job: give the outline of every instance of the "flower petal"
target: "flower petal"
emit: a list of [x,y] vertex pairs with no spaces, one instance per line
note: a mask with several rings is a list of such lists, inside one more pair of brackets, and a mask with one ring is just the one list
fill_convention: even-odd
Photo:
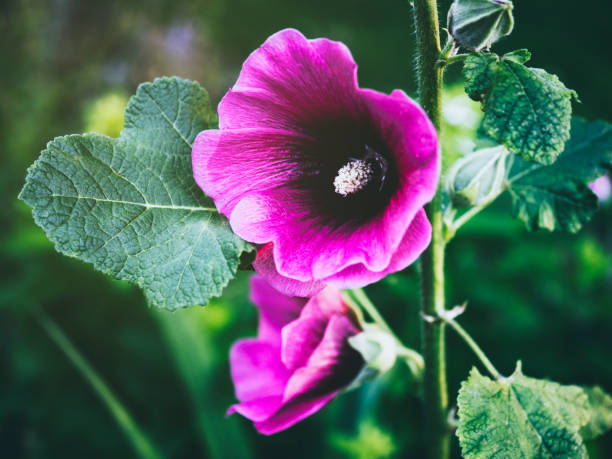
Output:
[[281,359],[286,367],[291,371],[304,366],[321,341],[328,325],[330,318],[337,314],[346,315],[353,314],[343,302],[340,290],[333,287],[328,287],[309,300],[304,307],[299,318],[288,324],[282,330],[282,336]]
[[302,131],[308,120],[320,116],[321,110],[336,111],[351,102],[356,82],[356,65],[349,50],[344,44],[325,39],[307,40],[298,30],[286,29],[271,35],[262,46],[253,52],[245,62],[237,82],[219,104],[220,129],[230,129],[250,127],[269,127]]
[[[261,195],[270,190],[282,189],[309,172],[302,152],[314,149],[314,138],[286,131],[270,129],[238,129],[236,130],[207,130],[200,133],[195,140],[192,152],[192,159],[195,182],[214,200],[219,211],[229,217],[239,200],[248,195]],[[258,237],[247,234],[242,236],[251,242],[257,242]]]
[[273,257],[273,244],[269,243],[258,250],[257,257],[253,265],[256,271],[273,287],[286,295],[302,297],[309,297],[315,295],[325,287],[324,283],[317,281],[310,281],[304,282],[280,275],[276,268]]
[[347,316],[334,315],[329,321],[321,342],[310,356],[306,366],[298,369],[292,374],[285,389],[283,402],[287,403],[294,398],[302,396],[318,396],[331,393],[348,384],[356,375],[363,364],[363,359],[348,343],[347,338],[357,333],[357,329]]
[[251,287],[250,292],[251,301],[258,307],[260,313],[259,317],[258,338],[260,341],[264,341],[280,345],[281,339],[281,331],[284,326],[298,318],[303,307],[306,303],[307,299],[291,297],[284,295],[274,288],[262,277],[255,275],[250,280]]
[[230,360],[231,376],[235,386],[236,398],[242,402],[246,402],[282,394],[290,374],[280,360],[280,347],[255,339],[246,339],[235,342],[230,351]]
[[343,301],[342,292],[338,289],[329,285],[322,291],[310,299],[300,314],[300,318],[309,317],[325,318],[326,320],[337,314],[350,316],[352,312]]
[[429,245],[431,238],[431,225],[426,215],[425,211],[421,208],[417,213],[406,232],[403,239],[396,251],[393,255],[389,264],[383,271],[372,271],[368,269],[362,264],[358,264],[350,266],[339,272],[327,278],[322,281],[340,288],[358,288],[378,281],[388,274],[400,271],[412,264]]
[[288,428],[307,417],[313,414],[319,410],[335,396],[338,392],[334,392],[323,396],[299,400],[295,400],[288,404],[284,405],[275,413],[266,420],[259,422],[255,422],[256,429],[261,433],[267,435],[273,434]]
[[282,331],[282,338],[281,359],[288,370],[292,371],[305,365],[314,349],[318,346],[324,334],[327,323],[327,319],[322,320],[312,317],[307,317],[298,319],[284,327]]
[[255,269],[283,293],[300,295],[315,294],[327,284],[340,288],[358,288],[378,281],[390,273],[401,271],[413,263],[428,246],[431,240],[431,225],[423,209],[420,209],[409,226],[398,248],[393,254],[388,266],[381,271],[372,271],[361,263],[352,265],[331,276],[318,281],[302,282],[291,279],[278,273],[272,260],[271,247],[266,248],[266,253],[262,258],[266,258],[266,263],[254,264]]
[[250,420],[256,422],[265,421],[275,414],[282,405],[282,396],[271,396],[252,400],[247,402],[232,405],[227,411],[227,415],[238,413]]

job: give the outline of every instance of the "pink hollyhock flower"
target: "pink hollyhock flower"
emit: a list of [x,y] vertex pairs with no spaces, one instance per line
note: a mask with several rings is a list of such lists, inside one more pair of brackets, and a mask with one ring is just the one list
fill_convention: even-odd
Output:
[[343,303],[339,290],[329,286],[309,300],[287,297],[273,288],[261,277],[254,276],[251,280],[251,299],[259,308],[260,318],[257,338],[240,340],[234,344],[230,352],[231,373],[239,403],[229,408],[228,414],[237,412],[253,421],[259,432],[268,435],[285,429],[318,411],[345,387],[353,381],[365,364],[361,355],[350,346],[347,339],[361,331],[356,318],[349,307]]
[[200,132],[195,142],[192,155],[195,181],[213,199],[219,211],[228,217],[233,230],[244,239],[258,245],[258,253],[253,267],[278,289],[290,295],[308,296],[330,284],[343,288],[359,287],[374,282],[413,263],[430,242],[431,228],[422,206],[434,196],[439,176],[438,147],[435,129],[421,108],[402,91],[396,90],[389,95],[358,87],[356,73],[357,67],[347,46],[324,38],[308,40],[297,30],[287,29],[273,35],[246,60],[236,83],[219,104],[219,129]]
[[599,202],[607,202],[612,195],[612,185],[610,179],[607,175],[603,175],[589,184],[589,186],[593,192],[597,195]]

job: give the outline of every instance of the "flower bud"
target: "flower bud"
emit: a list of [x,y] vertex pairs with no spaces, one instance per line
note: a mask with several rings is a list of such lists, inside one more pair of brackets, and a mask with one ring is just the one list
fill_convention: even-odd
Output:
[[514,25],[514,20],[512,12],[513,4],[511,0],[455,0],[450,8],[448,16],[448,30],[456,42],[461,46],[468,49],[477,51],[489,47],[501,38],[511,33]]
[[421,355],[411,349],[405,348],[391,332],[387,331],[376,324],[362,323],[363,332],[348,338],[349,345],[360,354],[365,364],[346,390],[353,389],[388,372],[394,365],[398,359],[405,362],[410,369],[414,378],[418,380],[422,377],[424,363]]
[[497,196],[502,190],[505,173],[505,162],[508,151],[503,145],[476,151],[456,161],[449,170],[446,177],[446,188],[452,203],[455,207],[468,207],[481,205]]
[[353,388],[380,375],[385,373],[393,367],[397,358],[399,349],[401,345],[393,336],[378,326],[373,324],[363,324],[364,331],[349,338],[348,341],[352,348],[360,353],[365,362],[365,365],[349,387]]

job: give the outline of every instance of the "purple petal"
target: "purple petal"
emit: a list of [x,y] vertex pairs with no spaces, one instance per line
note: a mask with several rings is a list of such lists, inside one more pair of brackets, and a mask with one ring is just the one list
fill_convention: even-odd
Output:
[[[267,249],[265,269],[262,269],[262,265],[254,264],[255,269],[273,283],[276,288],[287,294],[305,295],[314,294],[321,290],[326,283],[341,288],[358,288],[378,281],[391,273],[403,270],[414,262],[428,246],[431,240],[431,227],[424,210],[420,209],[415,216],[397,249],[394,253],[388,266],[383,271],[373,271],[367,268],[362,264],[357,264],[350,266],[331,276],[315,282],[301,282],[279,275],[271,258],[271,249]],[[302,287],[315,285],[313,287]]]
[[282,330],[282,338],[281,359],[286,367],[290,370],[294,370],[305,365],[310,357],[321,342],[331,317],[335,315],[349,315],[349,310],[342,300],[341,291],[331,286],[325,289],[309,300],[304,307],[299,318],[288,324]]
[[282,396],[271,396],[257,399],[247,402],[232,405],[227,411],[227,415],[238,413],[250,420],[255,422],[259,422],[267,420],[278,411],[282,404]]
[[330,277],[323,279],[323,282],[342,288],[358,288],[378,281],[391,273],[400,271],[412,264],[429,245],[431,238],[431,225],[424,210],[420,209],[415,216],[404,236],[399,246],[393,255],[389,264],[383,271],[372,271],[366,268],[363,264],[353,265],[345,269]]
[[281,360],[288,369],[292,371],[305,365],[314,349],[318,346],[324,334],[327,323],[327,319],[319,319],[311,317],[298,319],[284,327],[282,331],[282,337]]
[[256,429],[261,433],[267,435],[273,434],[288,428],[307,417],[313,414],[319,410],[335,396],[338,392],[335,392],[322,396],[301,400],[295,400],[283,406],[275,413],[267,419],[260,422],[255,422]]
[[280,360],[280,347],[272,344],[255,339],[246,339],[235,342],[230,351],[230,360],[231,376],[234,383],[237,400],[247,402],[259,399],[278,396],[283,393],[285,386],[290,374]]
[[[239,129],[235,130],[209,130],[201,132],[196,138],[192,152],[192,161],[195,181],[213,200],[221,213],[230,216],[236,205],[241,199],[250,195],[265,197],[267,191],[282,189],[298,176],[305,174],[303,160],[298,153],[314,148],[312,138],[292,132],[270,129]],[[267,228],[263,228],[263,232],[256,234],[243,232],[242,237],[251,242],[262,243],[269,241],[270,233]]]
[[359,331],[347,316],[334,315],[329,321],[322,340],[308,359],[307,365],[294,371],[287,384],[284,395],[284,404],[299,396],[315,396],[328,394],[337,390],[348,384],[356,375],[364,362],[359,354],[348,345],[347,338],[354,335]]
[[344,315],[350,315],[351,311],[344,302],[342,298],[342,292],[338,289],[329,285],[322,291],[310,299],[300,314],[300,318],[309,317],[323,318],[328,319],[337,314]]
[[308,119],[319,117],[322,109],[328,111],[344,110],[347,104],[351,104],[356,83],[356,65],[347,47],[341,43],[325,39],[307,40],[299,31],[292,29],[285,29],[274,34],[258,49],[253,52],[245,62],[237,82],[219,104],[220,129],[230,129],[250,127],[268,127],[301,131]]
[[262,277],[255,275],[250,279],[251,287],[250,294],[251,300],[259,309],[260,313],[258,333],[258,339],[279,345],[281,341],[281,330],[285,325],[299,317],[301,311],[307,300],[303,298],[297,298],[284,295],[274,288]]
[[268,283],[281,292],[287,295],[301,297],[309,297],[315,295],[325,287],[324,283],[317,281],[313,281],[303,282],[280,275],[277,270],[274,262],[272,244],[268,244],[258,250],[257,257],[253,265],[255,269],[261,276],[265,278]]

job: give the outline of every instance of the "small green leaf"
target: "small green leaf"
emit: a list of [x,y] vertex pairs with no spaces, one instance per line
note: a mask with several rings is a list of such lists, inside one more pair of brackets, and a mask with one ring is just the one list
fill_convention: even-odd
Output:
[[588,402],[590,414],[589,422],[579,431],[584,440],[591,440],[603,434],[612,428],[612,397],[603,391],[599,386],[583,388],[588,397]]
[[514,24],[514,20],[512,12],[513,4],[510,0],[455,0],[450,8],[448,16],[448,29],[455,40],[460,46],[473,50],[478,50],[489,47],[495,42],[512,32]]
[[527,50],[518,50],[505,55],[500,59],[495,54],[475,53],[465,58],[464,73],[466,93],[474,100],[482,101],[484,114],[483,130],[496,141],[505,146],[512,152],[519,154],[526,159],[550,165],[562,150],[569,137],[571,114],[571,99],[577,97],[575,91],[566,88],[556,76],[549,74],[543,70],[524,66],[530,55]]
[[457,433],[464,457],[468,459],[487,459],[493,457],[520,458],[548,458],[561,457],[569,459],[587,457],[586,449],[579,433],[580,428],[588,422],[589,416],[587,396],[579,386],[564,386],[554,382],[530,378],[523,375],[519,363],[516,370],[510,377],[495,381],[482,375],[473,368],[467,381],[462,383],[458,399],[458,414],[459,420]]
[[476,101],[481,101],[484,94],[489,93],[494,82],[496,72],[498,67],[499,59],[496,54],[480,53],[474,53],[467,57],[464,64],[463,71],[465,90],[469,97]]
[[523,64],[527,62],[531,59],[531,53],[526,49],[520,49],[504,54],[503,58],[507,60],[512,60],[519,64]]
[[96,134],[75,135],[55,138],[29,170],[20,198],[32,207],[35,220],[60,252],[93,264],[99,270],[116,278],[126,280],[142,287],[150,304],[171,309],[207,303],[211,297],[220,295],[222,289],[234,275],[239,264],[241,252],[251,249],[249,245],[233,234],[225,218],[217,213],[212,201],[201,192],[192,177],[191,158],[192,142],[197,134],[208,127],[210,111],[207,93],[196,83],[176,78],[162,78],[140,86],[129,102],[125,114],[125,126],[118,140]]
[[512,164],[509,168],[507,184],[513,203],[513,214],[525,222],[528,229],[533,230],[543,228],[553,231],[566,231],[575,233],[588,221],[597,209],[597,198],[587,185],[612,168],[612,124],[602,121],[589,122],[575,117],[572,121],[571,136],[562,153],[554,164],[547,166],[523,160],[518,157],[511,158]]

